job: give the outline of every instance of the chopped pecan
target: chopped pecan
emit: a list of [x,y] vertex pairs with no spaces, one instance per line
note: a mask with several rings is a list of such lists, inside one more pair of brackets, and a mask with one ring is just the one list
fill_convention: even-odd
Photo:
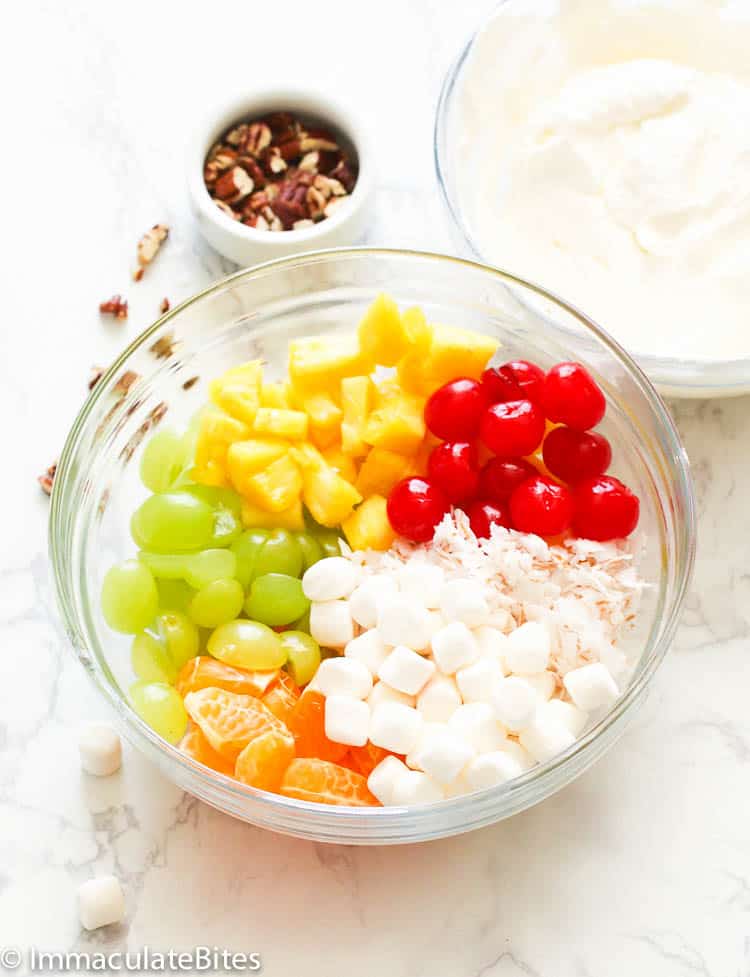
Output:
[[357,180],[347,161],[342,157],[328,175],[333,179],[338,180],[344,187],[347,193],[351,193]]
[[301,150],[304,153],[315,150],[320,151],[335,151],[339,148],[338,144],[329,133],[324,130],[312,129],[304,133],[300,141]]
[[134,274],[134,278],[137,282],[143,277],[143,273],[145,269],[153,260],[169,234],[169,229],[167,225],[161,224],[156,224],[142,236],[137,246],[137,259],[139,267]]
[[239,147],[246,137],[249,126],[246,124],[241,124],[231,129],[225,136],[224,139],[231,147]]
[[55,461],[50,465],[42,475],[38,476],[37,480],[40,486],[46,495],[51,495],[52,489],[57,467],[57,462]]
[[126,370],[117,380],[113,388],[113,392],[121,398],[125,396],[133,385],[139,378],[139,374],[137,372],[130,370]]
[[309,171],[316,174],[318,172],[320,157],[320,152],[316,150],[305,154],[300,161],[299,166],[299,170],[304,171]]
[[277,148],[280,155],[287,162],[293,160],[302,154],[301,143],[298,138],[293,138],[286,141],[278,143]]
[[257,122],[249,125],[247,132],[242,142],[241,147],[243,152],[257,158],[266,148],[270,146],[272,139],[272,135],[270,127],[265,122]]
[[327,198],[317,187],[313,186],[308,188],[306,198],[310,217],[314,220],[321,218],[324,212],[327,201]]
[[283,172],[287,169],[287,164],[282,155],[278,146],[271,146],[263,153],[263,164],[266,170],[269,175],[277,175]]
[[243,199],[251,193],[254,187],[253,180],[241,166],[235,166],[216,180],[215,191],[217,198],[229,203],[235,203]]
[[214,202],[219,209],[226,215],[234,220],[240,220],[240,215],[235,212],[228,204],[221,200],[215,198]]
[[250,156],[243,156],[237,157],[237,165],[241,166],[248,174],[253,181],[254,185],[257,189],[261,189],[266,184],[266,175],[261,167],[255,159]]
[[160,304],[160,311],[163,315],[169,310],[171,306],[170,301],[167,297],[164,297]]
[[219,176],[235,163],[238,158],[236,151],[226,149],[207,162],[204,169],[204,179],[207,184],[211,184],[215,183]]
[[128,315],[128,302],[119,294],[115,294],[108,300],[100,303],[99,308],[100,313],[113,316],[117,319],[126,319]]
[[285,229],[290,229],[295,221],[305,219],[308,215],[306,206],[308,187],[290,181],[281,187],[278,198],[274,202],[272,208],[274,212],[281,220]]
[[299,131],[299,126],[295,119],[289,112],[279,111],[270,114],[264,117],[262,121],[266,123],[271,130],[273,138],[278,140],[283,139],[290,138]]
[[92,366],[88,383],[88,391],[93,390],[93,389],[99,381],[105,372],[105,368],[98,366]]

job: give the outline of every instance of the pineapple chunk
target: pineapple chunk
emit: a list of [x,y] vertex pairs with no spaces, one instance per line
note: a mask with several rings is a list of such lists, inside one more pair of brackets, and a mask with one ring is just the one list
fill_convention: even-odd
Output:
[[343,522],[342,527],[349,544],[353,550],[387,550],[395,540],[395,534],[388,519],[386,499],[380,495],[372,495],[363,502],[348,519]]
[[210,460],[222,466],[225,464],[228,446],[235,441],[244,440],[250,436],[250,430],[248,426],[239,420],[221,411],[212,409],[202,414],[199,424],[195,453],[195,463],[197,468],[205,469]]
[[402,313],[402,322],[408,348],[405,352],[415,353],[420,356],[425,355],[429,349],[432,339],[432,328],[427,322],[423,311],[417,307],[411,307]]
[[358,328],[359,347],[368,360],[386,366],[394,366],[406,350],[407,338],[403,323],[395,300],[381,293],[369,307]]
[[301,499],[298,498],[289,508],[280,512],[269,512],[261,508],[244,498],[242,503],[241,516],[243,524],[246,528],[267,528],[272,529],[281,528],[289,530],[301,530],[305,527],[303,509]]
[[375,494],[387,496],[398,482],[412,474],[415,474],[416,464],[415,459],[381,448],[373,448],[362,464],[355,485],[359,492],[366,497]]
[[214,461],[209,459],[204,465],[200,467],[196,465],[190,471],[189,475],[192,480],[198,484],[215,487],[229,487],[229,483],[225,475],[224,470],[221,465]]
[[486,365],[499,346],[499,342],[491,337],[459,327],[436,324],[432,329],[432,338],[424,367],[424,373],[434,385],[433,390],[457,377],[470,377],[478,379]]
[[341,378],[370,372],[374,363],[361,353],[356,336],[331,336],[329,337],[310,337],[291,341],[289,345],[289,373],[294,387],[300,391],[327,390],[331,392],[335,391]]
[[258,359],[228,370],[220,377],[209,383],[209,391],[212,401],[232,416],[245,423],[251,424],[260,402],[260,389],[262,378],[262,365]]
[[321,525],[331,528],[337,527],[352,514],[355,505],[362,501],[362,497],[356,489],[332,468],[324,464],[319,467],[312,466],[303,472],[303,500],[314,520]]
[[291,405],[289,401],[287,387],[285,383],[279,382],[270,382],[268,383],[263,383],[260,388],[260,405],[266,407],[288,409]]
[[342,410],[328,393],[321,392],[305,397],[302,403],[302,407],[309,417],[310,439],[320,448],[327,448],[339,438],[342,415]]
[[271,439],[256,439],[252,440],[235,442],[228,447],[226,462],[229,477],[236,490],[241,494],[245,494],[245,486],[248,478],[262,470],[287,453],[289,449],[288,443]]
[[350,483],[355,484],[357,477],[357,465],[354,459],[350,455],[343,451],[340,443],[335,443],[324,450],[322,453],[326,463]]
[[321,452],[313,445],[307,442],[292,446],[290,454],[293,459],[304,472],[316,470],[325,467],[326,463]]
[[407,455],[416,453],[424,438],[426,430],[423,413],[425,403],[421,398],[402,393],[385,399],[383,404],[371,413],[365,425],[363,439],[371,445]]
[[287,453],[262,470],[251,476],[245,481],[243,494],[254,504],[263,509],[272,512],[281,512],[288,509],[299,499],[302,489],[302,476],[298,467]]
[[341,424],[341,435],[342,449],[345,453],[354,457],[360,457],[367,454],[368,448],[362,437],[366,421],[372,408],[374,394],[373,381],[367,376],[357,376],[341,379],[341,395],[343,414]]
[[304,412],[279,408],[258,407],[253,424],[253,431],[257,434],[266,434],[289,440],[303,440],[307,437],[308,423],[308,417]]

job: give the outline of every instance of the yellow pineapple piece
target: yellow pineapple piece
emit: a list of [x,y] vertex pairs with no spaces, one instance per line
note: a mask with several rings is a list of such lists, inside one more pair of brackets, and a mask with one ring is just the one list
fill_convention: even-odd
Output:
[[424,438],[426,429],[423,415],[424,407],[424,399],[405,393],[402,393],[383,399],[382,405],[376,408],[368,417],[362,438],[371,445],[407,455],[416,453]]
[[351,549],[358,550],[375,549],[380,551],[388,549],[395,540],[395,534],[388,519],[386,499],[380,495],[372,495],[363,502],[347,520],[341,525]]
[[407,349],[407,338],[403,323],[396,302],[384,294],[380,294],[371,304],[360,323],[358,330],[359,345],[362,352],[370,361],[386,366],[394,366]]
[[290,455],[297,464],[304,472],[319,469],[325,467],[326,463],[322,453],[313,445],[308,442],[304,442],[293,445],[290,451]]
[[387,496],[395,485],[404,478],[416,473],[416,459],[381,448],[376,447],[372,449],[362,464],[355,484],[358,491],[365,497],[375,494]]
[[233,442],[247,439],[250,435],[250,428],[244,423],[236,418],[216,409],[204,411],[200,418],[195,453],[195,463],[197,468],[205,469],[208,462],[212,461],[223,467],[225,464],[228,447]]
[[287,509],[279,512],[270,512],[257,506],[247,499],[243,499],[241,513],[243,525],[247,528],[267,528],[272,529],[281,528],[289,530],[304,530],[304,516],[302,502],[299,498]]
[[341,439],[342,449],[345,453],[354,457],[360,457],[366,454],[369,449],[362,437],[366,421],[373,406],[374,394],[374,385],[369,376],[355,376],[341,379],[341,398],[343,415],[341,422]]
[[428,395],[434,389],[427,379],[425,372],[425,364],[432,340],[432,327],[427,323],[423,311],[415,306],[404,311],[402,318],[408,338],[408,347],[404,355],[397,364],[397,374],[398,380],[404,390],[414,394]]
[[223,467],[215,461],[209,459],[202,467],[194,466],[190,471],[190,478],[195,482],[202,485],[217,487],[229,487],[229,483],[226,477]]
[[337,527],[350,516],[355,506],[362,501],[362,497],[356,489],[332,468],[325,464],[321,466],[311,466],[303,471],[303,500],[314,520],[321,525],[331,528]]
[[358,470],[355,460],[347,453],[343,451],[340,443],[336,442],[329,447],[323,450],[322,454],[327,464],[336,471],[349,482],[353,484],[356,482]]
[[432,328],[427,322],[423,311],[418,307],[409,307],[402,315],[402,322],[406,338],[407,350],[404,352],[415,353],[420,356],[427,353],[432,341]]
[[287,442],[259,438],[245,441],[234,442],[228,448],[226,458],[226,464],[229,477],[236,490],[241,494],[245,494],[245,486],[248,478],[262,470],[287,453],[290,447]]
[[250,502],[270,512],[281,512],[288,509],[299,499],[302,489],[302,476],[298,467],[287,453],[260,471],[246,479],[243,488],[243,493]]
[[303,440],[307,437],[308,425],[308,418],[305,412],[280,408],[258,407],[252,426],[254,433],[261,435],[268,434],[279,438],[293,440]]
[[424,374],[434,386],[433,390],[457,377],[470,377],[478,379],[486,365],[499,346],[498,340],[465,328],[438,324],[432,326],[432,337],[424,366]]
[[370,372],[373,366],[373,362],[361,353],[356,336],[341,335],[310,337],[293,340],[289,343],[289,374],[295,388],[300,391],[326,390],[331,393],[335,392],[341,378]]
[[230,415],[247,424],[251,424],[260,402],[260,390],[262,379],[262,364],[258,359],[228,370],[220,377],[209,383],[209,393],[212,401]]
[[284,382],[268,382],[262,384],[260,388],[260,405],[264,407],[288,409],[292,406],[289,400],[287,386]]
[[342,410],[328,392],[320,392],[306,396],[302,403],[302,409],[308,414],[310,438],[319,448],[327,448],[339,438],[342,416]]

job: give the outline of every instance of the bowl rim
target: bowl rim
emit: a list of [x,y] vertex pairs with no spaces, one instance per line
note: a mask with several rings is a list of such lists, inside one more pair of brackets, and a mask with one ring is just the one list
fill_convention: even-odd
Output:
[[[644,666],[638,669],[625,691],[605,715],[568,749],[505,784],[420,807],[341,807],[297,800],[253,788],[202,766],[161,738],[134,712],[125,694],[102,679],[99,658],[94,669],[86,658],[86,670],[121,720],[127,738],[158,763],[174,762],[186,776],[199,777],[209,791],[216,786],[238,798],[254,801],[269,811],[285,811],[292,815],[312,812],[327,819],[328,825],[381,822],[384,827],[394,819],[407,817],[416,824],[427,823],[436,811],[457,810],[468,805],[522,791],[532,783],[552,782],[555,793],[554,774],[566,766],[583,768],[597,758],[590,748],[640,701],[671,644],[692,575],[696,545],[696,502],[688,457],[668,408],[642,369],[612,337],[585,314],[543,287],[484,263],[465,258],[411,249],[371,247],[344,247],[319,250],[273,259],[225,276],[176,305],[135,338],[112,363],[81,408],[67,436],[60,458],[52,493],[48,537],[57,604],[69,638],[81,659],[90,652],[65,591],[65,511],[63,498],[71,464],[89,416],[131,356],[146,346],[156,332],[187,308],[241,280],[302,262],[309,264],[328,259],[352,255],[414,258],[464,267],[516,284],[561,307],[601,341],[635,381],[666,439],[668,456],[672,461],[674,491],[684,504],[684,518],[675,520],[674,534],[684,558],[675,585],[668,616]],[[440,837],[476,827],[472,825],[423,837]],[[486,823],[505,816],[499,812]],[[531,799],[517,810],[536,802]]]
[[[750,394],[750,357],[727,359],[678,359],[640,352],[635,349],[630,356],[646,369],[652,381],[665,396],[691,398],[728,397]],[[470,56],[477,38],[487,26],[511,0],[498,0],[495,6],[470,33],[462,43],[443,80],[436,105],[433,127],[433,162],[440,197],[451,224],[472,258],[479,263],[487,265],[490,261],[482,252],[462,217],[458,201],[450,190],[450,162],[447,151],[447,142],[451,97],[457,85],[461,72]],[[733,379],[727,379],[729,373]]]

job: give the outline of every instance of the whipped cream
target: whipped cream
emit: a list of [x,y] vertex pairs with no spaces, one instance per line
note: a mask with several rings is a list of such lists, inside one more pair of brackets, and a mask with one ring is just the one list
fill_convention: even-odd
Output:
[[707,360],[750,357],[750,56],[749,9],[705,0],[683,0],[679,3],[585,0],[544,3],[509,0],[479,36],[470,57],[454,119],[460,203],[473,241],[484,257],[504,269],[546,286],[582,309],[636,354]]

